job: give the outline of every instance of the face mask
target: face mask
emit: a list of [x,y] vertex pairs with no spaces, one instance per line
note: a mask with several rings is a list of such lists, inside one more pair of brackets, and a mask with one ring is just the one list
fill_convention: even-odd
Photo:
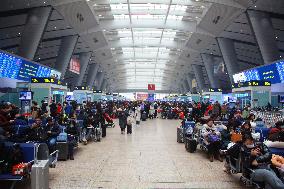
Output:
[[246,147],[250,149],[255,147],[255,145],[253,144],[251,145],[246,145]]

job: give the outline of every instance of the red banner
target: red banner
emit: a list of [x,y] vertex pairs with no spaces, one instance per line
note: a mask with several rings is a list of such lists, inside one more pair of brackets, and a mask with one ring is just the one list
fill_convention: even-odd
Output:
[[70,69],[69,70],[74,73],[79,74],[80,74],[80,63],[78,59],[74,58],[72,58],[70,62]]
[[155,90],[155,84],[148,84],[148,90]]

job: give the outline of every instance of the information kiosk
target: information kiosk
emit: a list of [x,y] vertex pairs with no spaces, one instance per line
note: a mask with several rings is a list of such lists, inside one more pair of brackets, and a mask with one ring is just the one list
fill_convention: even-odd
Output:
[[82,104],[84,103],[82,102],[91,102],[95,99],[94,98],[93,92],[90,87],[80,86],[76,86],[74,89],[73,93],[74,97],[75,100],[76,98],[77,103]]
[[66,95],[68,91],[66,84],[57,79],[51,78],[37,78],[33,77],[32,79],[31,77],[31,87],[30,85],[31,91],[35,92],[34,93],[33,100],[39,103],[37,104],[40,104],[42,100],[44,100],[50,103],[53,99],[57,103],[63,103],[65,100]]
[[102,98],[102,91],[100,90],[95,90],[93,91],[94,97],[94,101],[100,101]]
[[268,103],[271,103],[271,82],[267,81],[250,81],[248,82],[238,83],[232,85],[233,97],[235,97],[240,104],[242,108],[250,104],[252,108],[257,107],[263,107],[268,105]]
[[213,103],[217,101],[220,103],[223,103],[222,90],[223,89],[215,88],[210,88],[208,92],[202,92],[202,99],[204,102],[208,102],[208,101]]

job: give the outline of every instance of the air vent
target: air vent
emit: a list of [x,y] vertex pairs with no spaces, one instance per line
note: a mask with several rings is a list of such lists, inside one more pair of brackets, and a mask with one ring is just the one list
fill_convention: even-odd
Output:
[[94,43],[97,43],[98,41],[98,39],[97,38],[93,38]]
[[106,54],[104,53],[102,53],[102,56],[106,56]]
[[196,44],[200,44],[202,41],[203,40],[199,39],[196,41]]
[[81,22],[85,21],[84,20],[84,18],[82,14],[81,13],[77,13],[77,15],[76,15],[78,20]]
[[219,24],[218,23],[221,17],[219,16],[218,16],[214,18],[212,22],[215,24]]

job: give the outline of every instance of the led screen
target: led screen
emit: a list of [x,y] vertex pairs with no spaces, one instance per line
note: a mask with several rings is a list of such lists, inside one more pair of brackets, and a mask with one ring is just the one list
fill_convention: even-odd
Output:
[[257,81],[262,80],[269,81],[273,84],[280,83],[284,83],[284,62],[282,61],[276,63],[256,68],[242,72],[233,75],[233,78],[235,83],[242,82],[253,81]]
[[281,83],[281,81],[279,77],[279,73],[277,69],[276,64],[273,64],[269,65],[257,68],[259,73],[260,79],[261,80],[265,80],[269,81],[273,84],[277,83]]
[[19,99],[22,100],[32,100],[32,92],[30,91],[22,91],[21,90]]
[[8,78],[17,79],[18,74],[22,63],[22,60],[20,59],[5,53],[0,52],[0,77],[4,77]]
[[30,77],[36,77],[37,75],[38,70],[39,66],[39,65],[23,60],[19,71],[17,79],[22,80],[28,81]]
[[22,80],[25,81],[30,81],[31,76],[32,77],[51,77],[59,79],[61,75],[61,73],[57,71],[52,69],[32,62],[3,52],[0,52],[0,78],[3,77]]

